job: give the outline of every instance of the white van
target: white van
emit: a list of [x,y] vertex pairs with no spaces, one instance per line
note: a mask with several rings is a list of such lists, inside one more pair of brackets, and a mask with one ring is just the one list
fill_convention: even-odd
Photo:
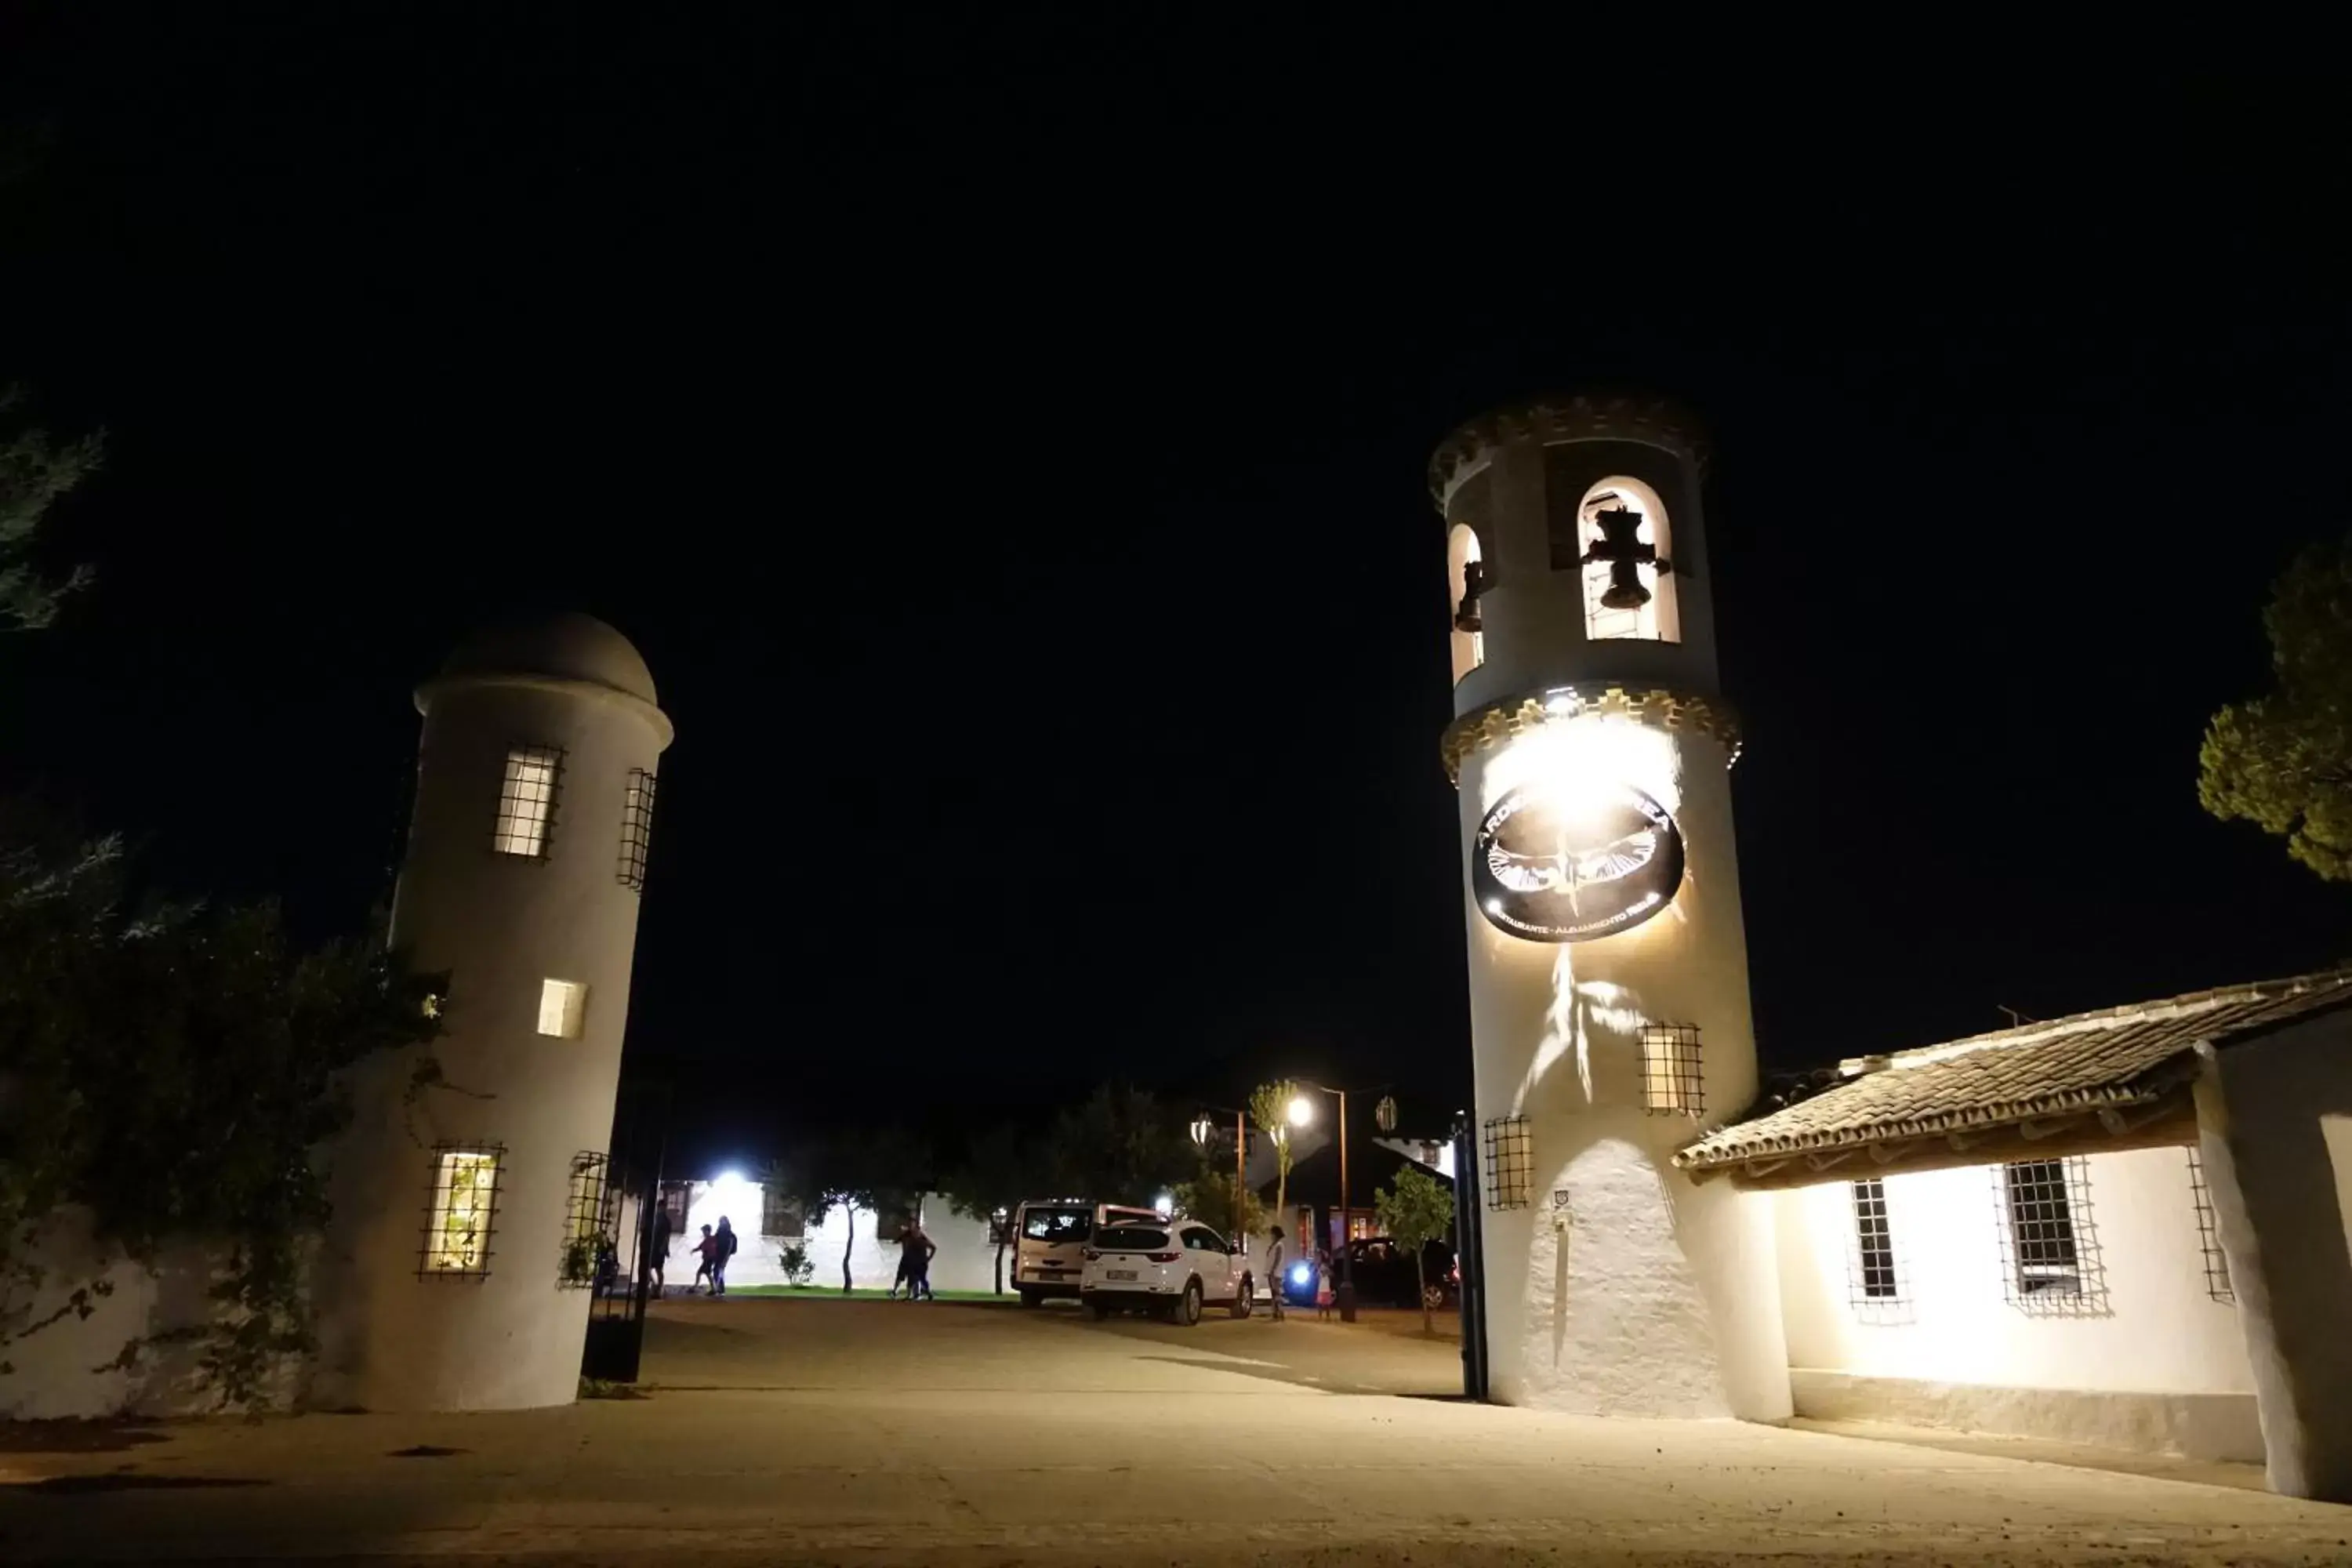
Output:
[[1013,1220],[1014,1251],[1013,1282],[1024,1306],[1034,1307],[1048,1298],[1079,1298],[1084,1249],[1097,1226],[1161,1223],[1163,1216],[1148,1208],[1099,1203],[1082,1198],[1029,1200],[1020,1205]]

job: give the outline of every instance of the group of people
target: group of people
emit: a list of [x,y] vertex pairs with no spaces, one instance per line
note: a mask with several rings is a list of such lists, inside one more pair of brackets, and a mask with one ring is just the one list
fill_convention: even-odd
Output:
[[895,1300],[903,1289],[908,1300],[935,1300],[929,1278],[929,1265],[938,1249],[936,1245],[922,1230],[918,1221],[910,1215],[902,1222],[898,1238],[901,1250],[896,1278],[887,1297]]
[[[1277,1321],[1285,1319],[1284,1269],[1286,1247],[1286,1232],[1278,1226],[1270,1228],[1265,1277],[1271,1285],[1272,1317]],[[1317,1275],[1315,1302],[1318,1321],[1330,1321],[1335,1307],[1332,1258],[1328,1249],[1317,1248],[1313,1259]]]
[[[696,1273],[688,1293],[692,1294],[708,1283],[709,1296],[726,1294],[725,1271],[738,1249],[738,1239],[729,1217],[721,1215],[715,1228],[708,1224],[701,1226],[702,1238],[690,1249],[698,1260]],[[667,1205],[656,1208],[649,1260],[651,1291],[658,1299],[665,1288],[665,1270],[673,1238],[672,1222]]]
[[[897,1276],[888,1296],[896,1300],[903,1290],[907,1300],[935,1300],[928,1272],[938,1247],[911,1215],[903,1222],[897,1238],[901,1251]],[[715,1226],[703,1225],[701,1239],[690,1249],[698,1260],[696,1276],[687,1293],[693,1294],[708,1281],[709,1294],[714,1297],[726,1294],[726,1268],[738,1249],[738,1239],[729,1217],[721,1215]],[[653,1294],[659,1298],[665,1288],[664,1273],[674,1235],[669,1209],[666,1205],[656,1208],[648,1269]]]

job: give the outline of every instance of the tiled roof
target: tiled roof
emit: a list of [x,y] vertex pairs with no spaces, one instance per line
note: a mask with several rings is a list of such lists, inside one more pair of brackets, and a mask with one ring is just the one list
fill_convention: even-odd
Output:
[[2155,1002],[2098,1011],[1841,1064],[1845,1080],[1792,1105],[1717,1130],[1675,1154],[1677,1167],[1704,1170],[1748,1160],[2011,1124],[2059,1112],[2145,1104],[2160,1097],[2192,1073],[2194,1046],[2258,1032],[2303,1015],[2352,1004],[2352,968],[2219,989]]

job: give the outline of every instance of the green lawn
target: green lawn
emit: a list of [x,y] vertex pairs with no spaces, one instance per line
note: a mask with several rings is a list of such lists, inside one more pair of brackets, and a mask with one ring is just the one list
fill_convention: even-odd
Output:
[[[798,1288],[778,1285],[730,1287],[726,1294],[730,1297],[771,1297],[820,1300],[877,1300],[887,1299],[887,1292],[866,1289],[857,1289],[845,1293],[836,1287],[814,1286]],[[938,1300],[944,1301],[1014,1302],[1018,1297],[1009,1291],[1000,1295],[986,1291],[940,1290],[936,1293]]]

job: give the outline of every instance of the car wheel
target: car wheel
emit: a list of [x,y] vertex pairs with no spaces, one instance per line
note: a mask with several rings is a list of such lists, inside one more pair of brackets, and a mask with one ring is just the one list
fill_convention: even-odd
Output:
[[1249,1318],[1254,1306],[1254,1284],[1246,1276],[1241,1282],[1236,1295],[1229,1309],[1231,1317],[1237,1320]]
[[1035,1308],[1041,1305],[1042,1299],[1039,1293],[1034,1290],[1022,1290],[1018,1292],[1021,1305],[1025,1308]]
[[1443,1309],[1446,1302],[1446,1293],[1443,1285],[1430,1284],[1423,1287],[1421,1297],[1424,1309],[1434,1310]]
[[1175,1305],[1174,1321],[1182,1326],[1190,1327],[1198,1323],[1202,1315],[1203,1293],[1199,1281],[1195,1279],[1189,1281],[1181,1299]]
[[1112,1310],[1109,1303],[1098,1300],[1087,1302],[1087,1307],[1096,1321],[1106,1321]]

